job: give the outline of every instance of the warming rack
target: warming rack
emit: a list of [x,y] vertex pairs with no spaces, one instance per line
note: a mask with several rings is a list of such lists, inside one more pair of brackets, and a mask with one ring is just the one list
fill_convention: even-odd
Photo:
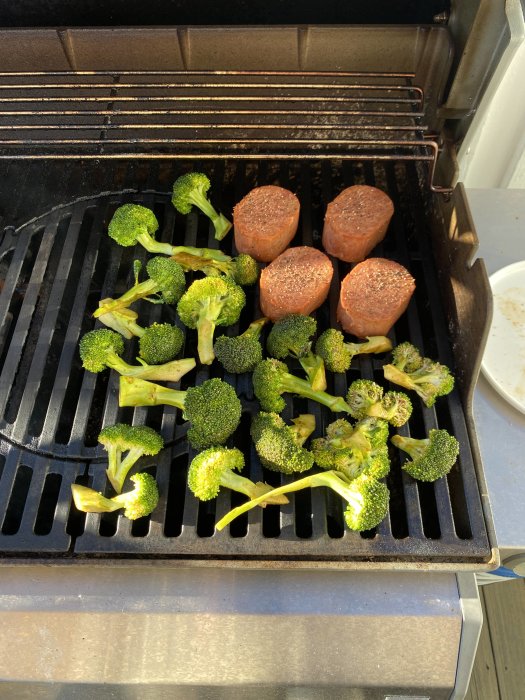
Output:
[[0,72],[0,159],[70,159],[79,157],[93,159],[222,159],[226,158],[245,159],[330,160],[419,161],[427,164],[430,187],[435,193],[452,191],[435,183],[435,173],[440,147],[435,135],[430,133],[425,114],[426,100],[423,89],[414,84],[415,72],[273,71],[218,70],[214,71],[78,71]]

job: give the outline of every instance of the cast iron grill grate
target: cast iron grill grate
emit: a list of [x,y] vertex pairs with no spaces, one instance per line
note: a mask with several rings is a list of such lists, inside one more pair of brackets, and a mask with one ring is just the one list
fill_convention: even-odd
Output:
[[[133,167],[132,182],[142,183],[139,192],[128,189],[116,164],[104,167],[104,179],[124,186],[121,191],[80,198],[17,227],[5,229],[0,249],[3,283],[0,299],[0,323],[3,330],[0,349],[0,550],[5,556],[14,555],[76,559],[135,557],[245,563],[250,561],[331,563],[351,567],[360,562],[405,564],[482,563],[491,555],[463,410],[457,391],[425,410],[416,400],[414,414],[406,430],[415,437],[432,427],[446,427],[460,439],[461,457],[449,476],[433,485],[419,485],[399,469],[399,454],[392,448],[390,516],[375,531],[359,534],[344,529],[340,500],[319,489],[297,494],[286,507],[253,510],[221,533],[214,533],[214,521],[239,502],[237,495],[224,492],[214,502],[198,503],[185,486],[187,463],[193,456],[186,446],[184,421],[173,407],[118,408],[117,375],[108,372],[96,375],[82,371],[78,355],[78,337],[94,326],[91,314],[101,297],[120,294],[132,283],[131,260],[147,258],[145,251],[119,248],[105,233],[114,208],[128,201],[152,207],[160,220],[159,239],[216,248],[208,220],[194,213],[182,218],[170,204],[169,185],[189,164],[172,163],[167,166],[143,162]],[[386,189],[394,200],[395,214],[387,238],[375,252],[407,265],[416,278],[416,293],[410,307],[391,333],[394,342],[410,339],[427,354],[454,366],[432,253],[423,192],[415,165],[403,162],[236,161],[193,162],[194,168],[210,172],[215,202],[226,214],[249,189],[259,184],[276,183],[296,191],[302,204],[300,225],[294,244],[319,246],[325,205],[345,186],[366,182]],[[161,431],[168,444],[158,459],[140,463],[158,478],[162,498],[152,517],[132,523],[117,515],[79,514],[70,504],[70,484],[75,481],[105,490],[105,454],[96,441],[101,426],[117,421],[148,424]],[[249,377],[225,376],[244,401],[242,424],[232,440],[247,456],[247,476],[278,485],[288,479],[262,469],[248,437],[249,418],[257,409]],[[347,376],[329,374],[329,391],[343,395],[349,382],[360,376],[382,381],[382,358],[356,358]],[[328,302],[316,313],[320,330],[334,323],[339,281],[349,266],[338,262]],[[289,397],[285,418],[306,410],[316,415],[318,435],[335,416],[316,404]],[[142,323],[176,319],[172,308],[144,303],[136,307]],[[226,331],[233,334],[245,327],[258,311],[257,290],[247,289],[247,304],[238,325]],[[181,388],[221,374],[217,363],[208,368],[198,368],[181,380]],[[70,170],[66,196],[73,199],[83,165],[78,163]],[[184,355],[194,355],[197,341],[189,330]],[[136,353],[130,341],[126,357],[131,362]],[[232,244],[231,235],[220,244],[226,251]]]

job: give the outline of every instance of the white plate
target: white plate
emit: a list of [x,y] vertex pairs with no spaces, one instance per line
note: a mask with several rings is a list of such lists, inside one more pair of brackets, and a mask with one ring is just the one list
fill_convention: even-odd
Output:
[[482,363],[482,369],[487,379],[506,400],[519,410],[525,413],[525,261],[520,261],[499,270],[490,277],[494,303],[493,319]]

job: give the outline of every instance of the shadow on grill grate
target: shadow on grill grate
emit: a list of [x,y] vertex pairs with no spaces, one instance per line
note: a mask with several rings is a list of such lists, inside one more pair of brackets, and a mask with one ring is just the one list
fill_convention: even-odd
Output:
[[[170,407],[123,409],[118,406],[117,377],[110,372],[95,375],[82,371],[78,354],[78,338],[95,325],[91,315],[101,297],[120,295],[132,282],[132,259],[148,259],[144,249],[121,249],[106,236],[107,225],[116,207],[130,201],[153,208],[160,222],[160,240],[217,248],[207,219],[193,213],[183,218],[170,206],[169,185],[188,165],[140,163],[140,169],[114,164],[108,166],[107,180],[122,183],[122,191],[77,199],[4,234],[0,255],[6,270],[0,301],[0,318],[8,324],[1,351],[0,398],[0,432],[3,443],[0,483],[0,550],[6,554],[60,554],[64,557],[141,557],[183,559],[292,562],[334,562],[349,566],[358,562],[440,563],[486,561],[490,553],[463,410],[456,390],[430,410],[417,405],[405,433],[417,436],[433,427],[445,427],[457,436],[462,446],[460,460],[448,478],[433,485],[417,484],[401,470],[402,456],[391,447],[392,469],[387,481],[391,492],[390,516],[373,532],[357,534],[345,529],[340,499],[317,488],[294,495],[287,506],[252,510],[221,533],[215,533],[214,522],[244,498],[225,491],[213,502],[198,503],[186,487],[187,465],[193,454],[187,452],[186,427],[179,411]],[[325,206],[345,186],[364,182],[386,188],[396,204],[389,235],[375,253],[398,260],[416,276],[417,290],[408,310],[392,331],[392,341],[409,340],[450,366],[453,362],[432,253],[424,197],[415,165],[406,163],[336,162],[220,162],[192,164],[210,174],[217,207],[226,212],[254,185],[273,183],[293,189],[301,199],[301,223],[294,243],[319,246]],[[103,492],[106,488],[105,453],[96,441],[101,426],[119,421],[147,424],[163,433],[167,446],[154,462],[143,459],[139,466],[155,473],[162,497],[152,517],[132,523],[117,515],[79,514],[70,505],[70,483],[86,483]],[[279,486],[290,478],[262,469],[249,437],[250,418],[257,409],[249,377],[225,375],[244,402],[242,424],[232,440],[246,454],[246,476]],[[329,392],[344,394],[349,383],[357,377],[373,378],[384,385],[381,357],[356,357],[348,376],[328,374]],[[289,398],[283,418],[306,411],[316,414],[317,434],[321,434],[334,416],[309,400]],[[339,282],[350,267],[338,262],[328,302],[317,313],[319,331],[334,324]],[[173,308],[141,302],[135,307],[143,324],[161,320],[176,321]],[[246,327],[258,309],[257,289],[248,289],[247,304],[238,324],[224,331],[233,334]],[[208,368],[198,368],[182,379],[181,389],[221,373],[217,363]],[[195,332],[187,331],[185,357],[196,354]],[[67,192],[79,184],[78,165],[72,167]],[[138,353],[130,340],[125,358],[131,362]],[[228,253],[232,236],[220,245]]]

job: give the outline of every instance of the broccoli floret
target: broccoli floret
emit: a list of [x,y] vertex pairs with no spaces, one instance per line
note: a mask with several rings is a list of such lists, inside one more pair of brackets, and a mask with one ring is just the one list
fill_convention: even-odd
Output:
[[92,513],[99,513],[110,512],[124,508],[124,516],[132,521],[151,514],[156,507],[159,499],[158,487],[154,478],[146,472],[140,472],[129,477],[134,484],[134,488],[131,492],[122,493],[109,499],[93,489],[77,484],[71,485],[73,499],[77,509],[83,512]]
[[133,426],[126,424],[117,424],[103,428],[97,439],[108,453],[108,467],[106,471],[109,480],[116,492],[121,493],[126,476],[137,461],[144,455],[152,456],[158,454],[164,445],[162,437],[152,428],[145,426]]
[[391,443],[408,454],[412,458],[403,465],[403,469],[414,478],[423,481],[434,481],[446,475],[455,463],[459,453],[459,441],[444,429],[430,429],[428,438],[417,439],[395,435],[391,438]]
[[205,275],[210,276],[225,275],[230,277],[238,284],[242,286],[250,286],[256,283],[259,276],[259,265],[256,260],[249,255],[243,253],[233,258],[229,258],[222,260],[213,259],[205,257],[205,253],[207,249],[202,249],[203,253],[202,257],[197,257],[187,252],[180,253],[172,256],[173,259],[180,263],[185,271],[202,271]]
[[133,377],[121,376],[119,388],[119,406],[141,406],[172,405],[182,410],[184,418],[191,423],[187,436],[192,446],[197,449],[203,449],[211,446],[224,444],[238,427],[241,415],[241,403],[232,387],[218,378],[208,379],[199,386],[191,387],[184,391],[167,388],[161,385]]
[[333,469],[342,472],[350,481],[363,473],[378,479],[382,478],[387,475],[390,469],[390,463],[387,446],[388,432],[388,425],[387,421],[377,418],[368,417],[356,423],[354,427],[344,419],[340,419],[327,426],[325,438],[316,438],[312,443],[312,450],[315,461],[322,469]]
[[139,338],[139,357],[148,364],[163,364],[175,358],[182,348],[184,341],[184,333],[179,327],[168,323],[154,323],[144,329],[137,322],[138,315],[133,310],[125,308],[113,312],[109,312],[99,317],[100,321],[109,328],[121,334],[124,338],[129,339],[135,336]]
[[345,522],[350,529],[358,531],[368,530],[377,526],[388,514],[389,500],[389,490],[385,484],[365,474],[349,482],[338,471],[327,471],[319,474],[313,474],[275,489],[267,494],[247,502],[229,512],[216,525],[216,529],[220,531],[234,519],[252,508],[265,502],[269,498],[308,488],[324,486],[334,490],[346,503],[344,514]]
[[256,365],[263,359],[262,348],[259,339],[263,326],[267,323],[268,319],[264,317],[249,325],[248,329],[238,336],[231,337],[227,336],[219,336],[216,340],[214,346],[215,355],[226,371],[232,373],[238,374],[253,371]]
[[217,212],[212,205],[207,196],[208,191],[211,185],[209,178],[204,173],[190,172],[179,177],[174,183],[171,201],[176,210],[182,214],[189,214],[193,205],[198,208],[212,221],[215,232],[214,236],[216,240],[222,240],[232,227],[231,222],[225,217]]
[[412,404],[408,396],[400,392],[390,391],[384,394],[382,387],[371,380],[357,379],[350,385],[346,399],[350,408],[349,412],[355,419],[361,419],[367,416],[381,418],[388,421],[393,426],[400,427],[408,421],[412,412]]
[[263,411],[281,413],[285,407],[285,400],[280,396],[284,393],[296,394],[312,400],[326,406],[334,412],[350,412],[350,408],[343,398],[338,396],[333,396],[323,391],[317,391],[313,389],[309,382],[290,374],[286,365],[282,362],[273,358],[262,360],[256,367],[253,374],[253,382],[254,392],[259,401]]
[[355,355],[364,354],[381,353],[392,349],[391,341],[386,336],[375,336],[367,337],[366,342],[358,343],[353,343],[345,342],[343,334],[338,330],[330,328],[322,333],[317,340],[315,346],[315,353],[323,359],[326,367],[330,371],[339,373],[346,372],[350,367],[352,360]]
[[256,450],[263,465],[269,469],[286,474],[308,471],[313,465],[313,455],[302,446],[315,429],[315,417],[310,414],[303,414],[292,420],[293,425],[289,426],[277,413],[260,412],[252,420],[250,433]]
[[416,348],[407,342],[395,347],[392,354],[392,363],[383,366],[384,377],[389,381],[410,390],[414,390],[421,398],[427,407],[432,407],[438,397],[449,394],[454,389],[454,378],[448,367],[430,359],[422,356]]
[[313,317],[301,314],[289,314],[281,319],[277,320],[270,331],[267,341],[267,350],[272,357],[282,360],[288,357],[296,358],[300,363],[312,388],[321,391],[325,391],[327,387],[324,362],[322,358],[312,352],[312,336],[316,334],[317,322]]
[[105,299],[99,302],[99,306],[92,316],[96,318],[113,311],[128,307],[137,300],[142,299],[154,303],[164,303],[173,304],[178,301],[184,292],[186,283],[183,269],[177,262],[169,258],[161,256],[156,256],[148,261],[146,268],[149,279],[142,282],[136,282],[130,289],[117,299]]
[[162,254],[171,256],[188,255],[194,258],[204,257],[211,260],[226,261],[232,259],[219,250],[186,246],[176,246],[158,241],[153,237],[158,228],[158,222],[153,211],[140,205],[126,204],[118,208],[109,224],[108,231],[110,237],[123,247],[127,247],[140,244],[149,252],[155,254]]
[[[243,453],[238,449],[213,446],[201,452],[194,457],[189,467],[188,474],[188,485],[190,489],[199,500],[208,501],[218,496],[221,486],[241,493],[252,499],[266,494],[273,489],[270,485],[260,482],[255,483],[249,479],[238,474],[233,471],[241,472],[245,463]],[[278,496],[265,502],[262,507],[268,503],[275,504],[285,504],[289,500],[283,496]]]
[[169,381],[176,382],[195,367],[197,362],[192,358],[186,358],[169,362],[159,365],[149,365],[145,363],[136,366],[126,363],[120,356],[124,350],[124,341],[121,335],[109,329],[98,329],[86,333],[81,339],[79,345],[79,351],[83,366],[88,371],[98,373],[108,368],[113,369],[123,376],[137,377],[159,381]]
[[213,346],[214,338],[214,333],[216,326],[228,326],[236,323],[246,302],[246,297],[242,288],[226,277],[209,277],[194,281],[180,299],[177,306],[177,311],[182,322],[188,327],[197,330],[198,338],[198,353],[201,364],[211,364],[215,357]]

